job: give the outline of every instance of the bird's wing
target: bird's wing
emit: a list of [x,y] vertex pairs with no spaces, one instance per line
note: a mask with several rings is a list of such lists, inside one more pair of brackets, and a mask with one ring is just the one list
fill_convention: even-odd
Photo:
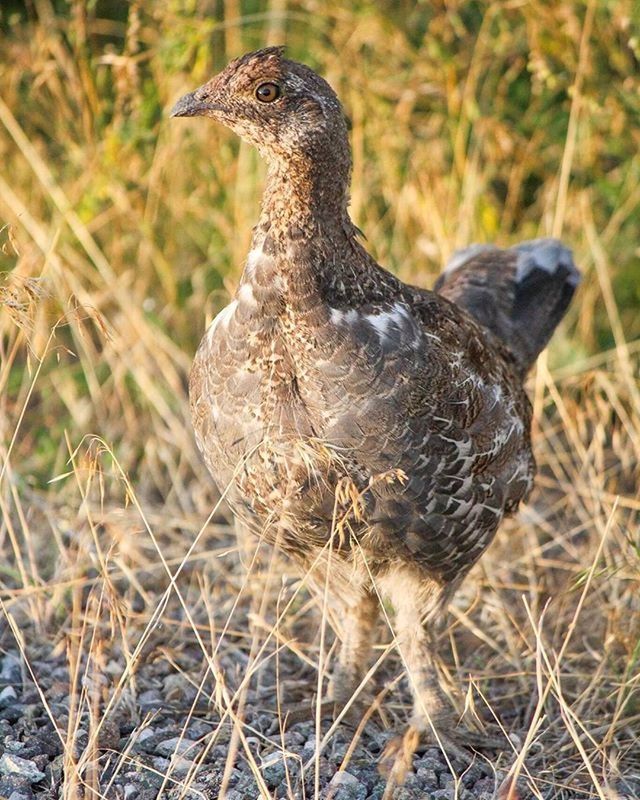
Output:
[[[519,380],[474,320],[430,292],[400,297],[396,300],[332,313],[330,333],[339,344],[325,361],[319,360],[317,390],[321,392],[327,413],[326,437],[351,454],[375,483],[370,492],[375,499],[371,535],[410,550],[410,557],[423,559],[431,569],[449,577],[460,572],[461,565],[475,562],[506,511],[512,510],[529,490],[533,468],[529,442],[530,409]],[[404,477],[397,482],[375,482],[375,476],[395,470]]]

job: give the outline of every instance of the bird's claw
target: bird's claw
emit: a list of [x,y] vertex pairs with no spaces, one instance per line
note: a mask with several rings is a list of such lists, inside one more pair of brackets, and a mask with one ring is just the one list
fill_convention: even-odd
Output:
[[425,744],[437,744],[446,755],[467,767],[475,760],[476,751],[501,749],[504,745],[504,738],[493,735],[458,727],[452,729],[451,733],[443,733],[441,724],[433,732],[423,731],[411,724],[403,735],[396,736],[388,743],[379,760],[378,767],[380,773],[387,778],[389,784],[396,786],[402,785],[411,766],[414,754]]

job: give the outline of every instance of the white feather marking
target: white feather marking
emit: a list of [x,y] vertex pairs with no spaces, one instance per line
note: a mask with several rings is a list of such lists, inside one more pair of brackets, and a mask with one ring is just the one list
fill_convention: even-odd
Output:
[[254,248],[249,253],[247,257],[245,271],[246,275],[249,280],[254,276],[257,265],[264,255],[262,248]]
[[211,343],[219,326],[226,328],[236,309],[238,304],[238,300],[233,300],[232,302],[222,309],[210,324],[206,334],[208,342]]
[[257,305],[254,294],[252,286],[250,283],[246,282],[241,285],[238,291],[237,297],[239,302],[245,306],[254,307]]
[[411,333],[411,339],[410,343],[412,347],[417,347],[421,340],[421,335],[424,333],[438,340],[438,336],[422,331],[416,323],[405,304],[401,303],[395,303],[390,311],[385,311],[375,314],[369,314],[365,315],[365,319],[374,329],[377,333],[381,342],[390,337],[390,329],[394,328],[398,331],[405,333],[407,332]]
[[330,308],[330,319],[333,324],[346,324],[351,325],[355,323],[360,315],[355,309],[350,309],[346,311],[334,308]]

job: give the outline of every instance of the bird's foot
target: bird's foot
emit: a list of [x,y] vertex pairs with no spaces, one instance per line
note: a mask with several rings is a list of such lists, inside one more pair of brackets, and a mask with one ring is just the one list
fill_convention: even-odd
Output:
[[403,735],[396,736],[388,742],[378,762],[378,770],[387,780],[387,789],[391,790],[396,786],[401,786],[404,782],[407,774],[412,765],[413,757],[420,745],[421,733],[415,726],[409,725]]
[[434,731],[427,731],[410,724],[404,734],[395,737],[388,743],[379,760],[378,767],[380,773],[388,779],[389,784],[396,786],[402,785],[412,764],[413,757],[418,750],[427,745],[438,745],[447,757],[460,762],[466,767],[474,761],[477,751],[502,749],[506,743],[504,737],[450,725],[444,726],[441,722]]

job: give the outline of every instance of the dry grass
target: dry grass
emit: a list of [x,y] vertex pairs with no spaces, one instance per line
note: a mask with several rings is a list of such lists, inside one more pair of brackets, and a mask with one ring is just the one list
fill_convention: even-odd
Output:
[[[264,665],[292,655],[324,685],[331,646],[324,611],[307,600],[303,582],[281,581],[277,556],[243,553],[248,570],[237,569],[237,555],[219,503],[193,446],[184,379],[205,319],[221,305],[237,279],[257,211],[262,168],[255,155],[217,126],[167,121],[160,114],[181,91],[196,86],[231,56],[266,42],[288,41],[292,53],[319,67],[342,95],[351,117],[354,152],[353,214],[377,257],[409,280],[427,285],[451,250],[472,240],[500,240],[562,233],[586,275],[579,299],[530,381],[536,412],[537,491],[529,504],[507,524],[454,603],[446,670],[468,687],[467,702],[512,731],[513,753],[503,757],[502,768],[527,779],[532,797],[613,797],[616,777],[640,771],[640,356],[637,284],[640,199],[638,29],[634,2],[392,4],[385,10],[334,3],[223,3],[216,17],[167,0],[148,9],[133,1],[124,15],[102,18],[78,1],[57,16],[48,0],[35,0],[32,20],[4,15],[0,54],[0,262],[7,271],[0,282],[0,590],[4,618],[21,648],[42,640],[68,655],[74,702],[65,730],[65,799],[83,785],[97,793],[110,712],[135,698],[140,667],[154,658],[169,659],[221,717],[207,744],[228,743],[226,781],[237,757],[250,764],[263,797],[268,798],[252,734],[243,721],[246,689]],[[405,722],[408,698],[392,692],[376,712],[389,727]],[[384,644],[375,667],[390,678],[400,670],[393,649]],[[81,717],[91,718],[90,740],[81,752],[72,746]],[[195,649],[201,662],[188,671],[179,656]],[[168,774],[167,786],[192,780]],[[291,692],[278,684],[278,705]],[[135,755],[121,753],[123,770]]]

